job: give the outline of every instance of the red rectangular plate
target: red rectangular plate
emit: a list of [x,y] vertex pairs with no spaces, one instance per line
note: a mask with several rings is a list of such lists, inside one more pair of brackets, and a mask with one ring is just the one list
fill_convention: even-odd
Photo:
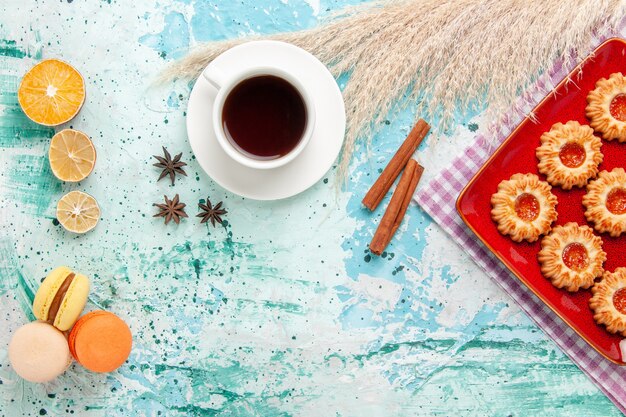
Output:
[[[540,247],[540,240],[534,243],[516,243],[499,233],[490,215],[491,207],[490,198],[497,190],[498,183],[516,173],[533,173],[546,180],[538,171],[535,150],[540,144],[540,136],[551,128],[554,123],[574,120],[584,124],[589,123],[585,116],[586,98],[588,92],[594,89],[596,81],[615,72],[626,73],[626,42],[620,39],[610,39],[600,46],[565,78],[534,110],[534,121],[527,117],[503,143],[463,190],[457,201],[457,209],[462,219],[486,246],[536,295],[596,350],[609,360],[620,365],[626,364],[619,347],[622,337],[608,333],[604,327],[596,324],[588,304],[591,294],[588,289],[573,293],[558,289],[542,276],[537,258]],[[587,224],[582,203],[585,188],[566,191],[554,186],[552,190],[558,199],[558,217],[556,224],[562,225],[568,222]],[[611,271],[620,266],[626,266],[626,235],[612,239],[606,234],[602,234],[603,248],[607,254],[605,269]],[[616,167],[626,167],[626,144],[615,141],[604,141],[601,150],[605,157],[599,170],[610,170]]]

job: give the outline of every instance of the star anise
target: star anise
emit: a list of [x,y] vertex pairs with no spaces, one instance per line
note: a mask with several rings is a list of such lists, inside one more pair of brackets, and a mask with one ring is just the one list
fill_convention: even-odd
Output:
[[152,156],[160,162],[153,164],[154,167],[162,168],[162,171],[157,181],[159,181],[163,178],[169,175],[172,185],[174,185],[175,178],[176,174],[187,176],[186,172],[181,167],[188,165],[185,163],[180,161],[182,154],[181,152],[172,159],[170,153],[163,146],[164,157],[158,156],[156,155]]
[[178,194],[170,201],[167,196],[164,196],[165,200],[165,204],[159,204],[155,203],[152,205],[158,207],[160,211],[152,217],[165,217],[165,224],[167,224],[172,220],[179,225],[181,217],[187,218],[188,216],[184,210],[186,204],[180,203]]
[[228,212],[222,207],[222,202],[220,202],[213,207],[208,197],[206,200],[206,204],[199,203],[198,205],[201,211],[197,216],[202,218],[201,223],[204,223],[210,220],[214,228],[216,226],[216,222],[222,224],[223,219],[220,217]]

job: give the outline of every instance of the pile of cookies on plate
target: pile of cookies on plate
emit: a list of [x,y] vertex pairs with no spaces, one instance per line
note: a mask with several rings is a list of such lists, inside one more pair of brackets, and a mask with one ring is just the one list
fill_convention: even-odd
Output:
[[[626,77],[619,72],[597,81],[595,89],[588,94],[586,112],[590,125],[582,125],[576,121],[555,124],[541,136],[541,144],[536,150],[539,172],[547,177],[543,182],[537,175],[518,173],[499,183],[497,192],[491,196],[491,215],[500,233],[508,236],[515,242],[535,242],[544,234],[538,256],[542,274],[556,287],[572,292],[590,288],[593,295],[589,303],[597,323],[605,325],[608,332],[626,334],[626,267],[620,267],[611,273],[602,268],[607,255],[602,248],[602,240],[595,232],[617,237],[626,232],[626,172],[620,167],[599,172],[598,166],[604,160],[601,151],[602,141],[594,132],[609,141],[626,142]],[[593,228],[572,222],[552,228],[552,224],[557,218],[557,197],[551,192],[552,186],[570,190],[574,187],[586,187],[586,193],[582,200],[587,221]]]
[[58,267],[49,273],[40,286],[33,301],[33,313],[38,320],[20,327],[14,334],[10,342],[8,352],[11,365],[18,375],[31,382],[48,382],[65,372],[74,359],[83,366],[93,372],[111,372],[123,364],[130,354],[132,343],[131,331],[126,323],[116,315],[107,311],[97,310],[88,313],[79,318],[87,302],[90,285],[88,277],[65,267]]

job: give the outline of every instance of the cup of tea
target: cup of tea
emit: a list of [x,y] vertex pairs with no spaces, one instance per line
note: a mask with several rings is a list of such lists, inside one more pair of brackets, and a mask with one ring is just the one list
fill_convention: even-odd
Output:
[[245,166],[258,169],[271,169],[285,165],[297,157],[307,145],[311,138],[315,123],[315,110],[311,95],[296,77],[280,68],[268,66],[250,67],[239,70],[235,69],[222,69],[210,64],[203,73],[204,78],[217,89],[213,107],[212,122],[217,140],[228,156]]

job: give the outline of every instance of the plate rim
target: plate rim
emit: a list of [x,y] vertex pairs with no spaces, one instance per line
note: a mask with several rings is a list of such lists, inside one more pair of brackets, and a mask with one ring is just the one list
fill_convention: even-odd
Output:
[[551,98],[555,91],[559,89],[569,82],[576,75],[580,73],[581,69],[585,64],[596,56],[597,52],[603,48],[608,44],[616,42],[626,46],[626,40],[616,37],[611,37],[603,42],[597,47],[584,59],[578,64],[553,88],[544,96],[541,100],[523,119],[491,155],[484,163],[462,190],[456,200],[455,207],[457,212],[464,223],[489,251],[493,255],[530,291],[538,298],[572,330],[597,352],[606,359],[615,364],[621,366],[626,366],[626,358],[622,358],[622,362],[610,357],[603,352],[583,334],[576,328],[572,324],[568,318],[564,316],[555,309],[543,294],[537,292],[529,286],[526,278],[516,272],[513,267],[507,260],[497,253],[494,250],[484,237],[480,235],[470,223],[461,209],[461,204],[469,189],[477,180],[481,174],[513,139],[526,123],[532,122],[530,115],[534,113],[537,109],[541,107]]

